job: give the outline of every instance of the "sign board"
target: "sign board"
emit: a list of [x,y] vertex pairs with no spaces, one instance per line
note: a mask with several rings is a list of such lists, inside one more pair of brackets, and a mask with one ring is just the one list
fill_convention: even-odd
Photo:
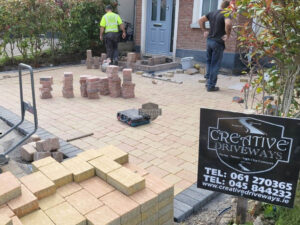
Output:
[[300,120],[258,115],[253,115],[206,109],[201,109],[200,128],[199,162],[198,173],[198,187],[201,188],[270,203],[287,207],[293,207],[300,166]]

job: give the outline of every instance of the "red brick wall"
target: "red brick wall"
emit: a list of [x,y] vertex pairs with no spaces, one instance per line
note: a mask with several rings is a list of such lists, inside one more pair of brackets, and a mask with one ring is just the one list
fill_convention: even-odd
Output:
[[[199,29],[193,29],[189,26],[192,24],[193,8],[194,0],[180,0],[179,13],[178,26],[177,49],[203,50],[207,49],[206,48],[206,41],[203,36],[203,32]],[[135,37],[136,45],[141,46],[141,27],[142,5],[142,0],[136,0],[136,24]],[[226,52],[236,52],[236,44],[237,46],[236,35],[234,31],[233,31],[230,39],[226,43]]]

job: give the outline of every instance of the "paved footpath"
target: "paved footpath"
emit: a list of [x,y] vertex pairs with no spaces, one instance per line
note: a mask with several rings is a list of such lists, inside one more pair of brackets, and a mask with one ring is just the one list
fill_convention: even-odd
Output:
[[[227,89],[231,85],[239,83],[239,77],[220,76],[218,81],[221,91],[216,93],[206,92],[204,84],[198,83],[200,76],[178,75],[184,81],[182,85],[158,80],[157,84],[153,84],[151,79],[144,78],[139,75],[133,74],[133,81],[136,85],[136,99],[112,98],[108,96],[102,96],[97,100],[90,100],[80,97],[79,76],[88,74],[102,76],[107,76],[98,70],[88,70],[82,65],[62,68],[41,72],[35,74],[36,91],[39,123],[38,125],[64,140],[93,132],[94,136],[70,142],[74,145],[84,150],[95,149],[112,144],[130,153],[130,161],[144,168],[150,172],[162,178],[167,182],[174,185],[176,194],[193,184],[196,180],[198,157],[200,108],[203,107],[222,110],[243,111],[242,106],[232,102],[232,96],[240,96],[240,91]],[[117,111],[140,107],[146,102],[152,102],[158,104],[162,110],[162,115],[150,124],[136,128],[132,128],[117,121],[116,116]],[[20,115],[18,78],[12,78],[0,79],[0,105]],[[39,76],[54,76],[53,99],[39,100]],[[74,72],[74,88],[75,98],[71,99],[62,98],[62,84],[63,72]],[[24,75],[24,94],[27,101],[31,101],[29,81],[29,75]],[[29,115],[28,120],[33,121]]]

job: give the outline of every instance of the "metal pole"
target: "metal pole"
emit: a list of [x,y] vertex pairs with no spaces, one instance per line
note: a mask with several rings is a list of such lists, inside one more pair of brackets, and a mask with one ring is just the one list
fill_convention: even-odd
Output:
[[248,200],[242,197],[238,197],[237,202],[236,220],[236,224],[244,224],[246,223],[247,215],[248,204]]

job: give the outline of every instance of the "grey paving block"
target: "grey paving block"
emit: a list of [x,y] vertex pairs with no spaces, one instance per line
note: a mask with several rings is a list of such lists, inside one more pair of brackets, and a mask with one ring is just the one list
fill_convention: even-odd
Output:
[[175,222],[181,222],[183,221],[191,215],[192,215],[193,211],[193,208],[190,206],[182,202],[175,199],[174,200],[174,218]]
[[188,205],[193,208],[193,211],[196,207],[197,209],[199,208],[199,204],[201,203],[200,201],[193,198],[189,196],[185,195],[182,193],[178,194],[175,198],[175,199]]

